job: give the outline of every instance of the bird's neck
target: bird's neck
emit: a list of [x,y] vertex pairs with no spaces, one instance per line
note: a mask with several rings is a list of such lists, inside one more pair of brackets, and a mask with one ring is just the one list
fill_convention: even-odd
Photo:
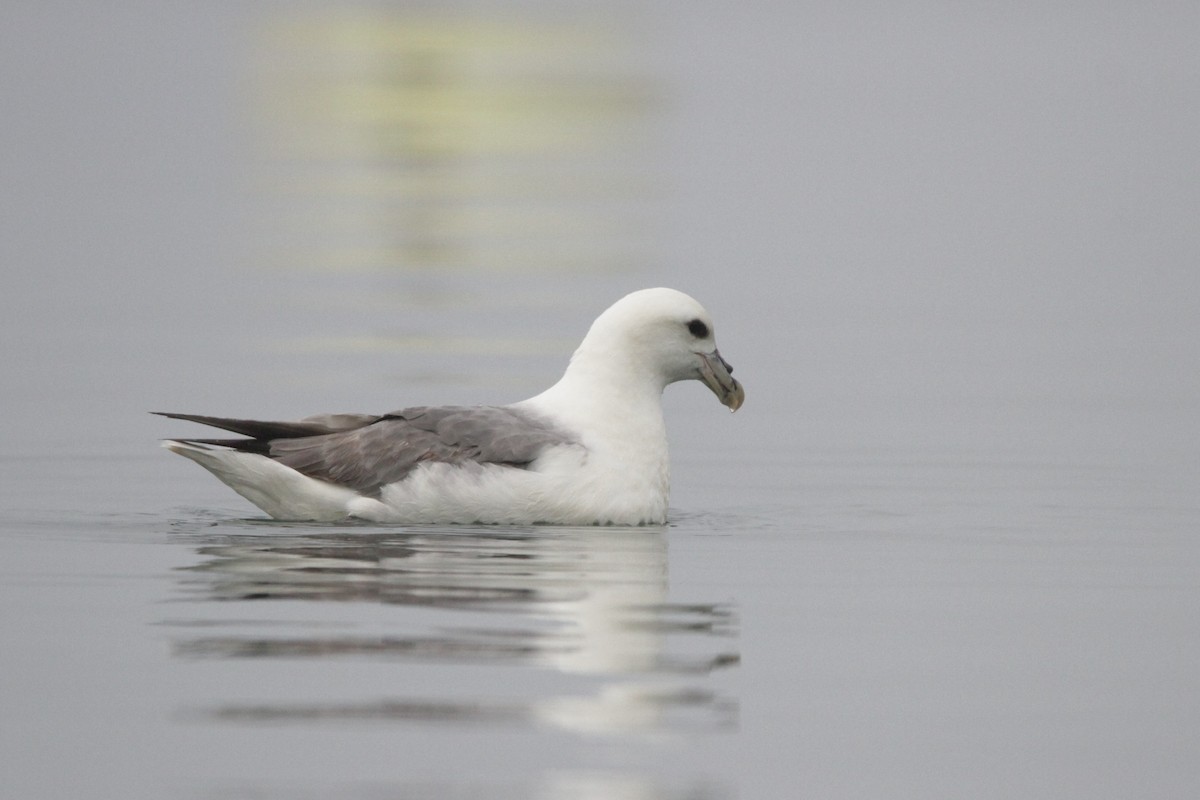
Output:
[[576,434],[587,452],[585,471],[596,478],[602,490],[595,493],[608,515],[615,519],[661,523],[665,519],[669,500],[670,476],[667,436],[662,410],[662,394],[664,382],[609,359],[592,360],[577,353],[561,379],[546,391],[526,402],[532,409],[545,413]]
[[617,360],[609,358],[593,358],[590,352],[582,348],[576,352],[562,378],[553,386],[534,400],[561,419],[571,419],[582,430],[588,430],[614,440],[663,442],[665,448],[665,427],[662,416],[662,394],[666,382],[648,369],[639,368],[637,360]]

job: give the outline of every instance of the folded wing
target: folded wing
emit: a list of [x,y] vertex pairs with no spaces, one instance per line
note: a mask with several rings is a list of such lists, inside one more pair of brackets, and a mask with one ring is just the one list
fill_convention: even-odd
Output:
[[494,464],[525,469],[548,447],[572,443],[574,439],[539,417],[508,407],[446,407],[412,407],[384,415],[347,414],[321,415],[294,422],[272,422],[167,413],[161,415],[196,422],[243,435],[243,439],[180,439],[195,444],[220,446],[267,456],[308,476],[350,488],[365,495],[377,497],[382,487],[405,479],[417,465],[426,462]]

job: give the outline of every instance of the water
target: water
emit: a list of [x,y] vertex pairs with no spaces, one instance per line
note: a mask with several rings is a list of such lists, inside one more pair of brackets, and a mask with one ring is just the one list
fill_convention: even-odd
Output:
[[[355,798],[1194,797],[1200,789],[1200,459],[1195,126],[1194,9],[1113,5],[1102,16],[1055,5],[1006,14],[935,7],[790,11],[754,5],[684,14],[565,6],[557,13],[350,16],[283,8],[162,10],[41,5],[3,11],[0,253],[5,266],[0,435],[0,788],[5,797]],[[552,382],[591,317],[625,290],[660,283],[691,291],[714,312],[721,349],[747,387],[747,405],[732,417],[695,384],[667,390],[674,484],[670,525],[641,530],[278,524],[268,521],[200,469],[154,446],[181,428],[147,410],[264,416],[522,399]]]

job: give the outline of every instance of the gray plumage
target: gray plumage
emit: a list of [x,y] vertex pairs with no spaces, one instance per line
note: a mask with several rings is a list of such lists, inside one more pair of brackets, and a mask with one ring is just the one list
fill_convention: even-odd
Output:
[[310,477],[350,488],[364,495],[378,498],[381,487],[404,479],[421,462],[494,464],[525,469],[548,447],[573,443],[573,437],[536,415],[508,407],[473,406],[411,407],[383,415],[351,414],[318,415],[296,422],[271,422],[158,412],[163,416],[205,424],[248,437],[243,439],[179,439],[192,444],[218,446],[265,455]]
[[414,407],[383,415],[323,415],[294,422],[270,422],[174,414],[166,415],[228,430],[245,438],[166,440],[163,447],[200,465],[275,519],[327,521],[355,518],[379,522],[425,524],[663,524],[668,517],[670,477],[668,445],[662,405],[663,389],[678,381],[701,380],[732,411],[743,405],[745,393],[716,347],[711,317],[695,299],[670,288],[638,290],[617,301],[595,319],[559,381],[531,398],[501,407]]

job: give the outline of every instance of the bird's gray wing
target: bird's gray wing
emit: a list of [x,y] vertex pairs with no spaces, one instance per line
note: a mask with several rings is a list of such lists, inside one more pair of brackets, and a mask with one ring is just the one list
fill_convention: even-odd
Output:
[[266,455],[309,476],[347,487],[375,497],[383,486],[403,479],[421,462],[499,464],[524,469],[548,447],[575,441],[571,436],[540,417],[508,407],[414,407],[383,415],[372,423],[347,430],[297,438],[271,439]]
[[274,440],[316,436],[360,428],[374,423],[381,419],[380,415],[357,414],[324,414],[307,417],[297,422],[266,421],[164,412],[151,412],[157,415],[202,424],[250,437],[244,439],[181,438],[177,441],[228,447],[248,452],[267,454],[270,442]]

